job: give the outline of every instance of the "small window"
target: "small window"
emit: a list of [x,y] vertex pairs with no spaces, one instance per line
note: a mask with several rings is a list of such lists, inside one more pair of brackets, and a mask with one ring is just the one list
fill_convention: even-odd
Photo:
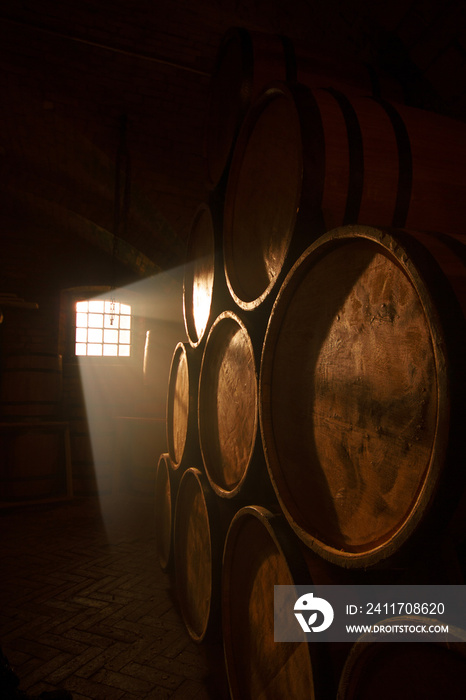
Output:
[[100,356],[129,357],[131,349],[131,306],[111,300],[91,300],[76,302],[76,323],[75,352],[76,356]]

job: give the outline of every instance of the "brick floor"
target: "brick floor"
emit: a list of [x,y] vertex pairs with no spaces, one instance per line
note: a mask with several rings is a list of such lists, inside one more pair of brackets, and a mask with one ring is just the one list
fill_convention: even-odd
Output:
[[60,504],[24,507],[0,512],[0,525],[2,529],[0,596],[0,640],[5,652],[21,680],[20,689],[33,693],[62,688],[70,689],[75,700],[220,700],[228,698],[221,646],[195,644],[187,633],[172,597],[169,578],[160,568],[156,554],[153,526],[153,501],[148,497],[119,498],[107,496],[101,505],[97,499],[78,499]]

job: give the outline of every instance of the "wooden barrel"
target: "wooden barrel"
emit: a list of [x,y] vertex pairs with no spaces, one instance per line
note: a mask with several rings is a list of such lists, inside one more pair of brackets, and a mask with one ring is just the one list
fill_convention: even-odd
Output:
[[[457,631],[455,642],[417,642],[401,643],[393,641],[389,643],[360,640],[353,646],[342,673],[338,690],[337,700],[394,700],[412,700],[418,698],[424,700],[461,700],[464,696],[464,684],[466,676],[466,632]],[[398,624],[416,624],[416,618],[397,618]],[[439,624],[437,620],[431,622],[421,617],[422,624]]]
[[207,184],[212,189],[221,183],[222,175],[226,174],[238,131],[251,102],[266,83],[276,79],[285,81],[295,78],[294,56],[291,43],[283,37],[261,32],[252,32],[240,27],[234,27],[227,31],[222,40],[218,50],[210,86],[210,99],[205,131],[205,146],[207,170]]
[[62,394],[62,356],[52,353],[19,353],[2,357],[1,379],[1,399],[0,408],[2,416],[11,416],[14,420],[51,419],[58,417],[60,413]]
[[406,96],[398,81],[393,79],[382,70],[351,59],[347,56],[336,58],[334,52],[314,52],[286,37],[257,31],[250,31],[241,27],[233,27],[228,30],[223,37],[218,50],[210,86],[210,99],[205,131],[205,147],[207,170],[207,185],[212,189],[217,186],[226,175],[237,136],[245,115],[263,87],[272,81],[278,80],[294,84],[298,82],[313,88],[331,88],[355,94],[372,95],[392,100],[405,102]]
[[225,198],[223,240],[226,281],[233,298],[240,307],[248,310],[256,308],[270,292],[281,272],[287,258],[296,223],[304,177],[301,132],[299,114],[290,89],[281,85],[267,90],[258,97],[244,122],[234,153]]
[[274,643],[274,585],[307,585],[312,583],[302,551],[283,517],[258,506],[245,506],[235,515],[229,528],[224,548],[222,583],[222,618],[224,649],[228,678],[232,700],[275,700],[279,698],[292,698],[296,700],[321,699],[335,697],[330,674],[321,644],[304,642]]
[[210,331],[205,345],[200,372],[198,412],[199,436],[202,458],[207,476],[212,487],[218,495],[225,498],[254,493],[258,498],[262,491],[262,497],[271,496],[271,490],[264,460],[258,424],[258,360],[255,355],[254,342],[244,322],[229,310],[217,317]]
[[263,347],[260,383],[260,422],[268,468],[281,506],[292,527],[307,545],[331,561],[346,567],[369,566],[389,557],[427,532],[427,524],[435,529],[446,521],[464,488],[464,431],[459,418],[463,413],[466,374],[463,354],[466,340],[464,256],[458,257],[452,247],[432,234],[386,231],[358,225],[333,230],[309,247],[293,267],[280,290],[271,315]]
[[278,83],[267,86],[257,98],[244,121],[235,149],[225,196],[224,223],[224,255],[227,284],[236,303],[244,309],[253,309],[263,302],[302,252],[320,235],[336,226],[356,223],[452,233],[464,231],[466,214],[460,203],[466,199],[466,124],[417,109],[368,98],[348,96],[333,90],[311,90],[302,86],[287,86]]
[[199,455],[199,443],[197,431],[197,401],[200,355],[188,344],[180,342],[176,347],[173,354],[169,375],[167,402],[167,438],[168,452],[174,468],[176,469],[190,461],[195,462]]
[[186,331],[190,345],[196,348],[204,336],[210,317],[213,297],[214,279],[216,271],[215,260],[215,234],[210,210],[206,204],[201,204],[197,211],[191,226],[185,269],[183,289],[183,313]]
[[171,569],[173,556],[173,526],[177,489],[179,480],[177,477],[178,471],[173,470],[168,453],[161,453],[157,467],[155,485],[155,531],[156,545],[159,562],[162,570],[167,571]]
[[189,635],[196,642],[219,638],[220,626],[220,602],[221,564],[224,539],[232,513],[225,502],[220,502],[212,491],[206,478],[200,471],[194,468],[188,468],[184,473],[180,482],[176,501],[174,531],[174,567],[176,591],[182,617]]
[[[348,187],[346,220],[335,223],[360,223],[372,225],[401,227],[416,230],[440,231],[450,234],[463,232],[466,221],[464,210],[457,202],[463,201],[466,170],[464,159],[466,155],[466,124],[451,118],[405,105],[395,105],[383,100],[356,98],[349,99],[334,91],[333,96],[338,101],[345,120],[353,161],[362,163],[363,169],[362,188],[353,179],[362,177],[357,168],[350,163],[351,193]],[[331,203],[327,200],[322,209],[332,209]],[[358,143],[360,134],[362,138],[362,150]],[[353,116],[357,116],[358,128]]]
[[224,276],[222,242],[223,203],[221,204],[212,198],[212,203],[202,203],[198,208],[191,225],[185,267],[183,289],[183,313],[186,333],[191,347],[197,347],[204,340],[211,324],[218,314],[233,304],[227,288]]

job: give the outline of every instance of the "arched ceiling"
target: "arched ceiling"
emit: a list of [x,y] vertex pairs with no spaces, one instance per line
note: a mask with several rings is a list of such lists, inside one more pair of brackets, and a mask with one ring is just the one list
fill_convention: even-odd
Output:
[[298,43],[343,61],[347,57],[374,62],[409,84],[414,99],[422,106],[465,120],[466,116],[465,81],[466,21],[462,2],[403,2],[381,3],[308,0],[177,0],[165,3],[148,0],[72,0],[4,1],[0,10],[0,174],[3,180],[0,217],[5,232],[7,220],[32,217],[59,231],[64,247],[68,236],[79,236],[97,248],[117,255],[141,274],[182,264],[191,220],[199,204],[207,198],[203,144],[210,78],[221,39],[228,27],[239,25],[251,29],[285,34]]

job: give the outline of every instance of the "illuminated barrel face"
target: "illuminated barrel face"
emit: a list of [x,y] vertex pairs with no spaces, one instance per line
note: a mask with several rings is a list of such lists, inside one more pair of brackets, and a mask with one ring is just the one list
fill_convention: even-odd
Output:
[[195,329],[197,338],[202,338],[204,334],[207,324],[209,318],[213,284],[213,256],[204,255],[199,257],[196,263],[196,269],[195,280],[193,286],[193,308]]
[[202,363],[199,387],[199,431],[202,455],[207,474],[214,488],[220,495],[233,494],[239,490],[248,473],[257,433],[258,392],[255,359],[251,340],[245,327],[233,313],[225,312],[215,322],[208,337]]
[[174,428],[173,433],[173,442],[175,462],[178,463],[182,457],[186,440],[189,409],[189,379],[187,362],[185,354],[180,354],[178,364],[177,362],[173,407],[173,415],[174,419],[173,424]]
[[188,246],[187,259],[185,267],[183,295],[183,307],[185,326],[190,344],[195,347],[200,343],[204,336],[211,314],[215,276],[215,239],[212,218],[209,208],[205,205],[200,205],[192,223]]
[[166,418],[168,451],[172,465],[176,469],[186,462],[196,460],[198,449],[197,426],[197,390],[199,366],[196,358],[195,349],[191,348],[188,344],[178,343],[173,354],[169,375]]
[[[428,308],[422,283],[405,268],[389,246],[381,243],[376,236],[363,236],[364,226],[357,235],[326,236],[324,244],[312,246],[295,267],[280,292],[270,320],[262,356],[261,385],[261,426],[269,469],[280,502],[291,524],[306,543],[332,560],[352,566],[379,556],[405,538],[405,529],[412,530],[431,497],[444,454],[448,422],[448,402],[436,317]],[[443,425],[439,428],[439,415],[443,415]]]
[[178,492],[175,515],[174,556],[177,591],[183,618],[190,634],[197,642],[203,639],[208,625],[211,608],[212,588],[212,550],[209,513],[201,482],[202,477],[197,470],[189,469],[184,473]]

